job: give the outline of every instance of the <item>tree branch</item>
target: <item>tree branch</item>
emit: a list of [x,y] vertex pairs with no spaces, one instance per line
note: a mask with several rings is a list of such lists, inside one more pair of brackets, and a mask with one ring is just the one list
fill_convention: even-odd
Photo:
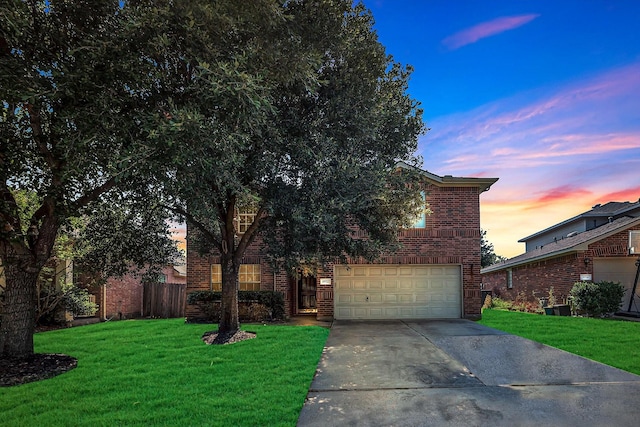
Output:
[[260,207],[252,223],[245,232],[242,236],[238,244],[237,249],[238,259],[241,259],[244,252],[248,246],[252,243],[256,236],[262,219],[267,215],[267,211],[264,207]]
[[25,107],[29,115],[29,121],[32,131],[34,140],[38,148],[38,151],[49,167],[54,175],[58,168],[59,164],[52,152],[48,148],[43,136],[41,116],[37,106],[35,106],[31,103],[25,103]]
[[178,214],[184,216],[190,224],[194,225],[198,230],[207,236],[209,240],[217,246],[221,252],[222,247],[221,243],[211,231],[203,224],[199,221],[192,215],[184,209],[178,207],[160,204],[162,205],[158,205],[163,208]]
[[87,205],[87,204],[96,200],[103,194],[109,191],[115,186],[117,177],[113,176],[108,179],[101,185],[93,189],[84,195],[79,198],[73,203],[73,208],[78,209]]
[[21,229],[20,215],[18,213],[18,207],[13,195],[4,181],[0,187],[0,199],[3,205],[8,206],[9,209],[1,209],[0,214],[5,223],[0,231],[1,232],[10,232],[12,231],[20,233]]

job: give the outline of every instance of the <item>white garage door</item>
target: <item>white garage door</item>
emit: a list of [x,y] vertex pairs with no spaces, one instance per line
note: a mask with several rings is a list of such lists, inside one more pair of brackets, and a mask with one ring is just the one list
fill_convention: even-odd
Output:
[[[605,281],[619,282],[625,286],[626,291],[622,299],[621,310],[627,312],[636,272],[635,258],[627,257],[629,258],[595,258],[593,264],[593,278],[594,282]],[[640,310],[640,299],[637,295],[634,299],[634,306],[632,310]]]
[[335,305],[334,318],[339,319],[407,319],[430,318],[461,318],[461,278],[460,267],[455,265],[359,265],[357,266],[336,266],[334,272],[334,297]]

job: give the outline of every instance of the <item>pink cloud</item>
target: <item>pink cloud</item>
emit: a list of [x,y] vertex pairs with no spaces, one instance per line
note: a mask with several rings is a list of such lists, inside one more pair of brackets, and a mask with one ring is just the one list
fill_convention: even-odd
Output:
[[[551,88],[520,94],[511,98],[503,99],[468,112],[458,114],[432,121],[433,130],[421,141],[421,146],[436,151],[441,141],[447,141],[449,158],[440,159],[442,164],[453,165],[463,165],[465,161],[473,161],[473,156],[487,157],[485,153],[491,153],[490,159],[502,160],[503,156],[512,156],[511,160],[541,159],[546,163],[555,159],[577,155],[588,155],[640,148],[640,131],[633,129],[620,129],[621,111],[628,115],[637,108],[637,94],[640,90],[640,61],[628,66],[606,72],[600,75],[559,88]],[[451,146],[452,141],[456,143],[455,150]]]
[[540,16],[539,14],[528,14],[526,15],[510,16],[497,18],[493,20],[481,23],[469,28],[456,33],[444,39],[442,43],[452,51],[466,45],[474,43],[481,39],[507,31],[521,26]]
[[536,209],[538,208],[540,204],[553,203],[558,202],[556,201],[583,199],[583,198],[592,194],[591,192],[585,189],[576,187],[569,185],[563,185],[565,186],[556,187],[542,192],[541,196],[536,199],[531,208]]
[[601,200],[605,203],[611,201],[615,201],[622,202],[626,201],[635,202],[640,200],[640,185],[635,187],[629,188],[622,190],[602,195]]

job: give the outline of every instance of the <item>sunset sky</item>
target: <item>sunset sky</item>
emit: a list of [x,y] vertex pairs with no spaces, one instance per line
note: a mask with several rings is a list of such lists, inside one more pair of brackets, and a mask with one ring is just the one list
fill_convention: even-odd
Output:
[[373,13],[379,38],[396,60],[414,67],[409,93],[423,104],[425,122],[431,130],[419,141],[419,153],[424,157],[424,168],[439,175],[494,177],[501,179],[481,197],[481,223],[497,254],[510,257],[524,252],[524,245],[517,240],[587,210],[596,204],[611,201],[638,201],[640,195],[640,1],[568,0],[554,1],[364,0],[365,4]]

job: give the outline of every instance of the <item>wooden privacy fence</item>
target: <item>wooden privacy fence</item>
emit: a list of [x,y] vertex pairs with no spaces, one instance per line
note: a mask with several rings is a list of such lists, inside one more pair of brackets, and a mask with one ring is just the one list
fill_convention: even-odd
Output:
[[143,316],[157,318],[177,318],[185,316],[186,293],[186,284],[164,283],[143,283]]

